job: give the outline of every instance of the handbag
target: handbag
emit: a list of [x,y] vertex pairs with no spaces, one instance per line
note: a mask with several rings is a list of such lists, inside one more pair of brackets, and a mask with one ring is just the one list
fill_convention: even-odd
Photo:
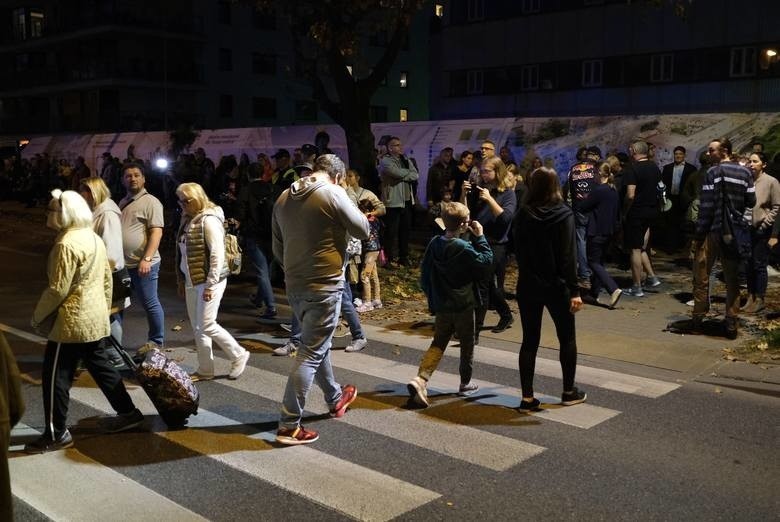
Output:
[[131,296],[132,292],[131,278],[127,267],[122,267],[124,268],[112,272],[113,287],[112,296],[112,302],[123,300]]

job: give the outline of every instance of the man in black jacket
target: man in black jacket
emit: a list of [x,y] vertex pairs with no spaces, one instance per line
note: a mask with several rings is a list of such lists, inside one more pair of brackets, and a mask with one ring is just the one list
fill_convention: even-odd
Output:
[[680,196],[688,178],[697,170],[695,166],[686,161],[686,149],[681,146],[676,146],[673,152],[674,161],[664,166],[662,170],[662,180],[666,187],[666,197],[672,203],[672,207],[664,213],[662,237],[662,241],[669,250],[676,250],[683,246],[685,241],[682,229],[685,213],[687,209],[682,203]]
[[255,269],[257,280],[257,292],[249,298],[256,307],[266,306],[259,319],[274,319],[277,314],[273,289],[270,281],[269,268],[272,259],[271,246],[271,223],[273,207],[276,197],[275,186],[262,180],[262,166],[254,163],[249,170],[250,182],[242,188],[239,194],[239,211],[240,231],[245,241],[245,251],[250,258]]

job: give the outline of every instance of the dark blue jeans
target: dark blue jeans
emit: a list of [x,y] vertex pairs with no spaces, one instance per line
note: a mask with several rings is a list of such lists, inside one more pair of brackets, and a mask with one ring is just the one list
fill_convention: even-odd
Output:
[[270,281],[268,257],[264,251],[262,243],[254,238],[246,236],[245,240],[246,252],[250,259],[255,269],[257,281],[257,288],[255,298],[255,304],[260,307],[264,304],[271,309],[275,309],[275,303],[273,289]]
[[770,248],[767,242],[771,234],[771,228],[760,230],[751,227],[751,239],[752,255],[747,261],[747,286],[749,294],[761,297],[765,296],[768,284],[768,279],[767,266],[769,262]]
[[128,269],[132,281],[133,297],[139,301],[146,313],[148,325],[148,340],[162,346],[164,342],[164,312],[158,296],[158,282],[160,263],[156,263],[151,266],[150,272],[145,278],[139,275],[137,267]]
[[597,298],[602,287],[606,288],[608,294],[614,292],[618,287],[615,281],[608,273],[602,263],[604,254],[609,245],[610,239],[608,236],[589,236],[587,244],[587,256],[588,264],[592,272],[591,283],[591,294]]

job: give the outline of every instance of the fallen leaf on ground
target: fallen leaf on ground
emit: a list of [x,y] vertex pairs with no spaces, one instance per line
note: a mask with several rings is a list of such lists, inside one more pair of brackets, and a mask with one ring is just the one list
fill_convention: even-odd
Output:
[[181,326],[177,324],[172,327],[172,331],[178,331],[182,330],[182,326]]

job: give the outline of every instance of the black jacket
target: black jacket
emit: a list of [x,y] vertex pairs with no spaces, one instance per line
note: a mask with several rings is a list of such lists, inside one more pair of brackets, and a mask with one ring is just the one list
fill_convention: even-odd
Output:
[[587,236],[612,236],[615,231],[619,215],[619,198],[616,190],[606,184],[599,184],[591,192],[588,198],[581,203],[580,210],[586,213],[590,212],[590,217],[587,228]]
[[542,298],[548,292],[561,292],[571,297],[579,296],[579,288],[577,284],[574,218],[572,210],[562,202],[554,206],[534,208],[525,206],[516,213],[512,226],[515,252],[518,265],[517,295],[522,292],[526,295]]
[[[671,193],[674,163],[665,164],[662,170],[662,179],[666,187],[667,196],[676,197],[680,195],[673,196]],[[695,166],[687,162],[685,162],[680,184],[679,191],[681,193],[689,176],[697,170]]]

